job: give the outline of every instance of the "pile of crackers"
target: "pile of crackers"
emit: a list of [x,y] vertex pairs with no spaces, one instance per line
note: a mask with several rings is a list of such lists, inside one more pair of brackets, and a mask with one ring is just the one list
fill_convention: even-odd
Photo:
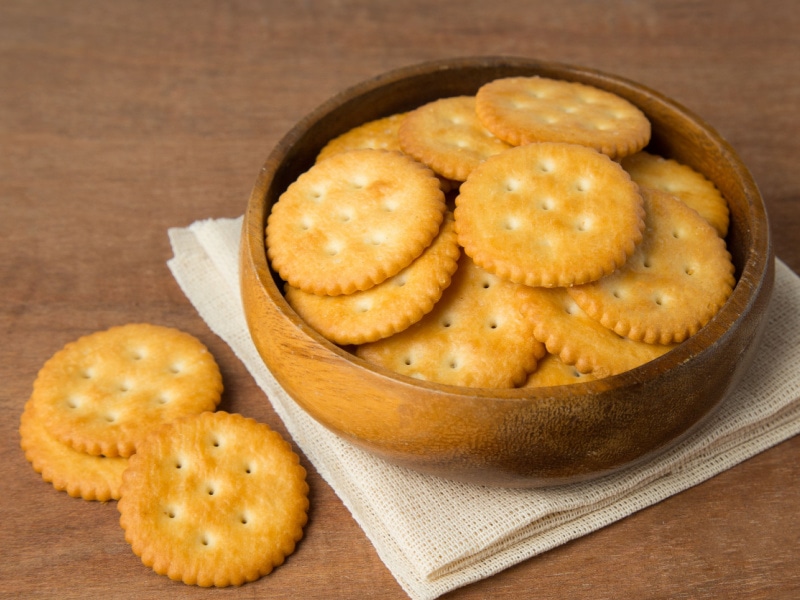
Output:
[[320,334],[367,361],[413,378],[453,385],[494,388],[563,385],[619,374],[661,356],[706,325],[728,299],[735,284],[734,268],[725,240],[729,223],[728,203],[712,182],[687,165],[646,151],[652,128],[644,112],[619,95],[580,83],[534,76],[501,78],[484,84],[473,96],[444,97],[407,112],[367,122],[330,141],[320,152],[314,165],[295,180],[272,207],[266,230],[267,256],[284,283],[285,297],[294,310]]
[[201,586],[239,585],[267,574],[293,552],[307,522],[308,490],[305,471],[288,442],[266,425],[240,415],[217,410],[223,389],[221,373],[211,353],[197,338],[176,329],[141,322],[92,333],[66,345],[45,363],[38,374],[20,421],[21,446],[36,471],[57,489],[86,500],[116,500],[126,539],[145,565],[169,578]]

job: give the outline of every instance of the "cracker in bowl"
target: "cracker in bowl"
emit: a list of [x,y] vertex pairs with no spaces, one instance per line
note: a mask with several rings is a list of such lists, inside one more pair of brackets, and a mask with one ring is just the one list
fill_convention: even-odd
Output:
[[660,345],[634,341],[619,335],[585,313],[571,297],[565,288],[529,288],[520,290],[523,297],[522,311],[534,324],[534,336],[545,345],[549,353],[557,355],[564,364],[573,365],[580,373],[590,373],[597,378],[601,378],[625,372],[657,358],[672,349],[675,345]]
[[598,378],[590,373],[582,373],[572,365],[567,365],[556,355],[548,353],[539,361],[536,370],[530,374],[526,382],[523,387],[545,387],[576,384],[576,383],[596,380]]
[[356,351],[358,357],[411,377],[454,385],[477,387],[514,387],[522,384],[544,354],[544,347],[533,338],[533,324],[521,315],[521,300],[517,293],[522,286],[502,279],[483,270],[463,254],[452,282],[432,311],[421,320],[402,332],[376,342],[359,346]]
[[485,84],[476,93],[476,112],[483,125],[498,137],[515,146],[538,142],[564,142],[585,145],[616,159],[632,154],[645,147],[651,136],[651,124],[641,110],[618,95],[581,83],[534,76],[500,78]]
[[362,124],[347,131],[328,142],[320,151],[316,158],[317,162],[334,155],[345,151],[357,149],[372,149],[400,151],[400,145],[398,137],[398,129],[405,116],[405,113],[398,113]]
[[419,320],[431,310],[451,281],[460,254],[451,213],[447,213],[440,232],[424,253],[396,275],[367,290],[335,296],[311,294],[286,284],[284,291],[287,301],[304,320],[326,338],[340,345],[362,344],[380,339],[402,331]]
[[609,274],[624,264],[642,238],[644,226],[643,202],[637,186],[618,164],[599,152],[583,146],[561,143],[538,143],[513,148],[490,158],[476,168],[462,185],[456,201],[455,219],[459,242],[475,263],[488,271],[511,281],[531,286],[560,287],[590,282]]
[[673,159],[668,159],[643,150],[621,160],[621,165],[639,185],[659,189],[675,196],[694,209],[713,226],[723,239],[727,235],[730,217],[727,202],[715,185],[699,172]]
[[677,198],[659,190],[643,187],[647,226],[644,238],[634,254],[621,269],[601,280],[569,289],[569,294],[586,313],[617,333],[633,340],[659,344],[681,343],[710,321],[732,293],[734,282],[734,266],[724,241],[707,221]]
[[428,103],[410,112],[402,122],[398,131],[401,150],[430,167],[434,172],[447,179],[455,181],[464,181],[475,167],[489,157],[510,148],[510,145],[496,137],[483,126],[476,116],[474,96],[457,96],[441,99]]
[[308,293],[332,295],[346,294],[368,289],[401,271],[420,255],[438,233],[446,206],[438,179],[431,170],[402,153],[368,149],[360,149],[340,153],[318,162],[291,184],[281,196],[269,215],[266,232],[267,251],[273,267],[287,283]]

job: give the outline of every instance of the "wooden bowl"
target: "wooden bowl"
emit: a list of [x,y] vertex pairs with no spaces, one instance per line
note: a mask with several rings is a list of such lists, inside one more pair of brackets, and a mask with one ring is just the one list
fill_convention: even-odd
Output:
[[[395,464],[442,477],[481,484],[512,487],[534,487],[590,479],[649,458],[683,438],[719,405],[748,368],[756,351],[773,285],[774,263],[766,211],[755,182],[732,148],[708,125],[676,102],[633,82],[585,68],[521,58],[477,57],[427,63],[393,71],[369,80],[336,95],[298,123],[275,147],[259,174],[244,216],[240,271],[244,310],[252,337],[267,366],[292,398],[318,422],[348,441]],[[274,202],[297,176],[312,165],[317,152],[331,138],[360,123],[410,109],[440,97],[475,93],[481,85],[497,77],[536,75],[585,83],[616,93],[637,105],[651,119],[653,134],[649,150],[685,162],[711,179],[730,202],[731,226],[727,242],[736,267],[737,284],[730,299],[710,324],[667,354],[634,370],[598,381],[538,389],[473,389],[418,381],[369,364],[326,340],[299,318],[281,295],[279,278],[269,268],[265,253],[265,221]]]

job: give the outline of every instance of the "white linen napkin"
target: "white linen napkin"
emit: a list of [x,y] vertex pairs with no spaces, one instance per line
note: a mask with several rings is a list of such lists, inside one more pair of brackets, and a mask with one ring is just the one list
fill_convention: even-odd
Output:
[[776,261],[776,284],[761,349],[749,373],[715,415],[683,443],[650,462],[591,482],[536,490],[497,489],[448,481],[393,466],[343,441],[305,414],[277,383],[260,358],[249,334],[241,305],[238,278],[238,251],[242,218],[197,221],[189,227],[168,230],[174,256],[167,263],[179,285],[211,330],[227,342],[261,387],[298,446],[343,501],[406,593],[414,600],[433,599],[449,591],[491,575],[517,563],[600,528],[699,483],[800,432],[800,278],[780,261]]

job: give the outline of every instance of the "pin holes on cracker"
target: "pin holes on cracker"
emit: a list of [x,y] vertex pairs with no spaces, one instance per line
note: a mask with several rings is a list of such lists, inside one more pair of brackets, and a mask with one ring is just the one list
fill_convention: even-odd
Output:
[[580,314],[581,310],[577,304],[568,297],[567,296],[564,306],[564,310],[567,314],[572,315],[576,315]]
[[355,306],[355,310],[360,313],[366,313],[372,309],[372,302],[370,298],[362,298],[357,302]]
[[[225,437],[211,430],[206,438],[206,445],[213,451],[224,451],[226,447],[226,441]],[[172,464],[176,472],[180,472],[182,476],[188,476],[190,471],[191,463],[185,456],[174,456],[172,459]],[[244,458],[241,465],[241,475],[245,476],[249,476],[256,472],[256,468],[255,463],[251,460]],[[212,481],[206,481],[203,485],[203,489],[206,495],[210,497],[216,496],[219,489],[219,483]],[[174,506],[168,506],[163,509],[164,514],[171,519],[176,518],[179,514],[179,510]],[[238,518],[239,522],[246,525],[250,520],[248,513],[242,511]],[[209,545],[205,543],[202,545]]]
[[321,203],[325,197],[327,190],[326,188],[319,186],[315,186],[309,190],[307,196],[310,201],[316,204]]
[[148,349],[142,346],[137,346],[129,349],[129,355],[132,361],[137,362],[142,360],[146,358],[149,354]]
[[[149,348],[145,345],[140,344],[135,346],[130,347],[127,352],[129,358],[133,363],[138,363],[149,358],[153,355]],[[184,362],[177,360],[169,363],[167,367],[168,372],[177,375],[183,373],[185,369]],[[123,384],[126,389],[119,388],[123,391],[128,391],[130,388],[130,384]],[[91,374],[91,370],[87,368],[87,373]]]
[[590,179],[585,177],[581,177],[576,180],[574,186],[575,190],[581,193],[588,192],[592,187]]
[[457,370],[461,367],[461,363],[458,357],[451,357],[446,360],[446,366],[451,370]]
[[363,174],[354,174],[350,180],[351,186],[356,189],[362,189],[367,187],[370,183],[370,179],[367,175],[362,173]]
[[504,187],[507,192],[515,192],[519,190],[521,183],[519,179],[515,178],[509,178],[504,181]]

